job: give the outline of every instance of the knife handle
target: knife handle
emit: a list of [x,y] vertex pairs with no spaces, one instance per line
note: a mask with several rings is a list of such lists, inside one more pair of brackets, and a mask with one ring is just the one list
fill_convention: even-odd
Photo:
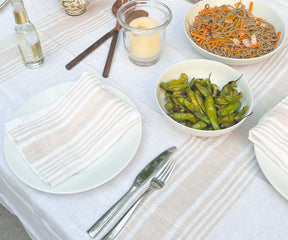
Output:
[[109,38],[111,37],[114,30],[113,28],[112,30],[108,32],[86,49],[76,57],[68,63],[65,67],[68,70],[72,69],[75,66],[87,56],[97,48]]
[[137,188],[133,185],[115,204],[98,220],[87,230],[87,232],[91,238],[95,238],[95,237],[98,233],[111,219],[119,210],[127,201],[128,199]]
[[149,187],[131,206],[130,207],[123,215],[118,221],[109,231],[101,240],[111,240],[115,238],[116,236],[123,228],[128,221],[131,216],[143,200],[153,189],[153,187]]

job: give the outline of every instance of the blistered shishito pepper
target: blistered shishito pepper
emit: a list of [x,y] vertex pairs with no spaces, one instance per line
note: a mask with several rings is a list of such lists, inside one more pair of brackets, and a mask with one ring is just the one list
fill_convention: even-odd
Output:
[[203,112],[200,106],[201,105],[199,105],[194,92],[191,90],[190,89],[187,93],[187,95],[190,100],[194,106],[197,111],[202,112]]
[[233,122],[235,120],[236,114],[237,113],[233,113],[225,116],[219,117],[218,118],[218,123],[220,124]]
[[187,108],[190,112],[194,112],[196,109],[192,103],[185,98],[183,97],[178,97],[177,100],[178,102]]
[[175,85],[182,84],[186,84],[188,80],[188,75],[184,73],[181,73],[180,78],[178,79],[174,79],[168,82],[167,81],[168,85]]
[[224,123],[220,124],[220,126],[222,129],[230,127],[234,125],[236,123],[234,122],[226,122],[228,123]]
[[169,85],[168,83],[162,82],[160,83],[160,87],[161,87],[167,91],[168,91],[172,92],[186,89],[188,86],[188,84],[181,84]]
[[209,93],[209,95],[212,95],[213,91],[213,86],[212,86],[210,78],[211,74],[210,73],[209,78],[205,78],[205,81],[204,79],[206,87]]
[[183,90],[178,90],[180,91],[174,91],[172,94],[173,97],[176,97],[183,96],[187,93]]
[[170,112],[172,112],[174,107],[174,104],[172,102],[168,102],[165,104],[165,108]]
[[231,81],[230,81],[222,87],[221,92],[220,90],[220,95],[224,95],[229,94],[229,93],[236,85],[239,80],[240,78],[241,80],[242,74],[238,79]]
[[190,113],[174,113],[170,114],[171,117],[177,121],[180,121],[187,120],[194,123],[195,121],[196,123],[197,119],[194,114]]
[[224,86],[221,90],[220,93],[221,97],[222,96],[229,94],[229,93],[231,90],[232,89],[235,87],[236,83],[236,81],[230,81],[225,85]]
[[215,98],[215,103],[222,105],[226,105],[231,103],[234,102],[238,101],[243,98],[243,93],[241,92],[237,93],[235,93],[222,96],[219,96]]
[[[173,104],[173,106],[172,110],[170,109],[169,111],[167,108],[168,111],[173,112],[184,112],[186,111],[185,107],[178,102],[174,97],[170,97],[166,98],[170,100],[167,100]],[[169,104],[168,106],[170,107]]]
[[167,91],[169,91],[169,85],[165,82],[161,82],[160,85],[160,87]]
[[224,98],[225,99],[229,102],[231,103],[232,102],[238,101],[243,97],[243,93],[241,92],[237,93],[239,92],[231,94],[228,95],[225,95]]
[[236,102],[231,103],[224,107],[225,108],[219,109],[218,114],[220,116],[225,116],[233,113],[241,106],[241,102],[240,101],[236,101]]
[[245,117],[245,115],[249,108],[248,106],[244,106],[236,115],[235,117],[235,121],[239,122],[240,121]]
[[216,84],[211,84],[212,88],[212,97],[215,98],[217,96],[218,92],[218,85]]
[[210,95],[208,89],[203,86],[202,86],[198,83],[196,83],[195,86],[199,91],[205,98]]
[[219,104],[220,105],[226,105],[230,103],[224,96],[220,96],[215,98],[215,103]]
[[171,92],[182,90],[187,89],[188,85],[186,84],[176,84],[178,85],[174,84],[176,85],[168,85],[169,91],[173,91]]
[[212,126],[215,130],[219,130],[220,128],[218,124],[216,110],[214,104],[214,100],[212,96],[208,96],[205,100],[205,105],[206,113],[210,121]]
[[197,91],[195,92],[195,96],[196,98],[198,103],[202,110],[201,112],[205,113],[206,109],[205,111],[205,106],[204,101],[199,91]]
[[207,123],[203,122],[205,121],[200,120],[195,123],[190,125],[190,127],[194,128],[195,129],[201,130],[206,128],[207,127]]
[[210,120],[209,119],[206,115],[196,111],[194,113],[196,117],[205,122],[208,124],[210,124]]

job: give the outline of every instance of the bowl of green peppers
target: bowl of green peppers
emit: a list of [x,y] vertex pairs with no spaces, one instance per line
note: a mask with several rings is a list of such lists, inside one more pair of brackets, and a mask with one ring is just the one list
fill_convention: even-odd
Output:
[[253,95],[248,83],[240,72],[220,62],[209,60],[196,59],[194,60],[189,60],[175,64],[164,71],[159,78],[156,84],[156,97],[157,103],[162,114],[175,126],[193,135],[203,137],[211,137],[223,135],[231,132],[241,125],[252,113],[253,101]]

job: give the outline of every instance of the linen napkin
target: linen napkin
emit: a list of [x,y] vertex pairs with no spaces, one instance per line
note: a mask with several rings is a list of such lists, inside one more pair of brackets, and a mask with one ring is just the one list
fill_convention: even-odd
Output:
[[45,182],[49,184],[53,187],[61,183],[74,174],[84,169],[100,157],[108,150],[126,133],[128,129],[141,120],[140,114],[132,107],[123,101],[106,88],[92,73],[84,73],[68,92],[55,103],[40,110],[13,120],[5,124],[4,128],[9,138],[14,144],[23,157],[31,167],[40,177]]
[[288,96],[279,103],[266,115],[262,118],[256,126],[249,131],[249,139],[255,144],[264,152],[283,170],[288,174]]

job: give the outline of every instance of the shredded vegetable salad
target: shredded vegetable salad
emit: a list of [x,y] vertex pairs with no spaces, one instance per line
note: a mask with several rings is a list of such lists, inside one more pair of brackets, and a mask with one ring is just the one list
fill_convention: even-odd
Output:
[[194,23],[189,26],[189,31],[192,38],[195,43],[202,48],[214,54],[226,57],[243,59],[256,57],[264,55],[274,50],[277,45],[281,35],[281,30],[277,34],[273,25],[261,18],[255,17],[252,13],[254,3],[250,2],[248,10],[240,1],[233,6],[228,4],[220,6],[210,7],[210,5],[206,4],[204,9],[202,9],[196,17]]

